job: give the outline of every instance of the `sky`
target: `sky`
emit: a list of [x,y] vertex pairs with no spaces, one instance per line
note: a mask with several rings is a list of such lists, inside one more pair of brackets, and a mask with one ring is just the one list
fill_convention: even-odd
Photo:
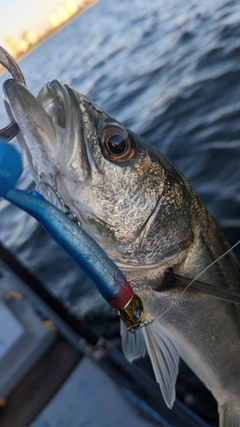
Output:
[[[42,0],[38,1],[28,0],[0,0],[1,14],[0,37],[0,44],[6,48],[6,44],[5,41],[6,37],[11,36],[20,41],[20,35],[25,31],[33,31],[36,33],[41,33],[48,24],[48,17],[52,12],[56,11],[58,7],[64,5],[65,1],[63,0]],[[76,0],[76,4],[80,4],[80,0]]]

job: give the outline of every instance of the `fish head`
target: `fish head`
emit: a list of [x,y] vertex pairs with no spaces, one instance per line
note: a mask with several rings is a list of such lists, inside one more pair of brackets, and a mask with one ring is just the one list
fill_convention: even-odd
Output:
[[177,256],[181,252],[187,249],[193,238],[189,206],[190,202],[189,195],[184,179],[166,158],[140,137],[114,119],[89,99],[58,80],[54,80],[45,85],[36,99],[22,84],[10,79],[4,83],[4,96],[12,115],[20,129],[18,140],[28,160],[31,171],[41,193],[52,202],[52,192],[65,208],[71,211],[78,219],[81,225],[100,245],[121,268],[154,268]]

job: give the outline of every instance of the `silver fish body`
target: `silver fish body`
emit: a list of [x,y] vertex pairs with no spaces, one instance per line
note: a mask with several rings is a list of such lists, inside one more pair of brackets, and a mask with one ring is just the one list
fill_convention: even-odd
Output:
[[[172,406],[175,396],[175,384],[178,367],[179,354],[213,393],[219,405],[220,425],[231,427],[240,425],[240,313],[237,305],[216,299],[190,288],[184,294],[179,287],[167,288],[164,279],[166,270],[171,269],[177,274],[193,279],[207,266],[224,253],[228,248],[219,229],[185,179],[167,159],[139,136],[127,129],[83,95],[55,80],[43,87],[37,99],[22,85],[9,79],[4,86],[5,99],[21,131],[18,140],[27,157],[34,177],[43,195],[51,200],[53,192],[63,205],[76,215],[84,229],[92,236],[123,271],[134,290],[143,300],[147,320],[155,320],[148,327],[131,336],[122,326],[123,348],[130,361],[148,351],[157,378],[168,406]],[[229,254],[217,262],[200,277],[202,281],[239,292],[240,282],[239,269],[233,257]]]

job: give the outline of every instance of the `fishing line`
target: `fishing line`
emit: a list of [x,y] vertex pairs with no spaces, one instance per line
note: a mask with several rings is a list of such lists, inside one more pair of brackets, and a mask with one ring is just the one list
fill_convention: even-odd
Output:
[[[211,267],[221,259],[229,253],[234,249],[240,244],[240,240],[239,240],[230,248],[215,260],[201,271],[196,277],[189,282],[189,283],[180,294],[180,297],[184,295],[184,294],[191,285],[204,273]],[[163,315],[169,311],[176,303],[177,302],[173,301],[172,302],[168,308],[155,319],[156,320],[160,319]]]

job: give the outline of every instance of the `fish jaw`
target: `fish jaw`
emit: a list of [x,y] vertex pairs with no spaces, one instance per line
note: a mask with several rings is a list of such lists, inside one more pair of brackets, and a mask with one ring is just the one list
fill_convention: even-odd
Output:
[[[51,172],[51,176],[42,169],[42,165],[47,165],[52,160],[53,156],[50,143],[54,144],[56,140],[56,133],[49,117],[45,112],[35,97],[20,83],[13,80],[7,80],[4,84],[4,99],[9,105],[12,114],[12,118],[17,122],[21,132],[18,138],[18,140],[22,149],[25,153],[33,175],[34,179],[40,183],[41,179],[50,184],[54,181],[54,175],[56,175],[56,167]],[[48,144],[49,148],[45,149],[44,145]]]
[[[68,169],[68,173],[73,181],[85,182],[90,176],[90,169],[87,156],[81,122],[81,117],[79,108],[72,108],[72,104],[77,102],[72,92],[68,91],[59,81],[55,80],[45,85],[36,98],[29,92],[25,86],[20,83],[10,79],[5,82],[3,90],[5,102],[8,103],[13,119],[17,122],[20,129],[17,139],[22,149],[26,156],[32,174],[34,179],[38,185],[40,192],[48,198],[52,195],[52,190],[58,194],[57,183],[57,177],[64,174],[65,170]],[[81,161],[81,166],[78,170],[76,175],[76,155]]]

